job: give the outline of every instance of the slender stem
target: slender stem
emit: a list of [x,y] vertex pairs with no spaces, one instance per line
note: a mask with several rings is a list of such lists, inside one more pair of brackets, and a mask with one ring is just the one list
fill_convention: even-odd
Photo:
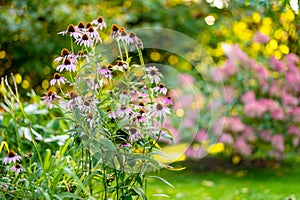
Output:
[[121,60],[123,61],[123,57],[121,47],[119,41],[117,42],[120,55]]
[[129,56],[128,55],[128,50],[126,42],[122,41],[122,43],[124,47],[126,56],[126,60],[128,60]]
[[106,176],[106,172],[105,167],[103,162],[103,177],[104,191],[104,196],[105,194],[104,200],[107,200],[107,187]]
[[74,81],[72,73],[70,72],[69,74],[72,85],[73,84],[76,82]]
[[[89,151],[88,153],[89,167],[89,173],[90,177],[92,173],[92,161],[91,156]],[[92,180],[91,178],[90,185],[90,195],[93,195],[93,189]]]
[[145,67],[144,61],[143,58],[141,49],[139,48],[137,44],[135,44],[136,49],[137,49],[140,60],[141,66],[144,67]]
[[70,40],[71,50],[73,54],[74,52],[74,47],[73,42],[73,38],[74,37],[70,36]]
[[67,96],[66,95],[63,91],[60,84],[59,83],[59,88],[61,93],[62,93],[63,96]]

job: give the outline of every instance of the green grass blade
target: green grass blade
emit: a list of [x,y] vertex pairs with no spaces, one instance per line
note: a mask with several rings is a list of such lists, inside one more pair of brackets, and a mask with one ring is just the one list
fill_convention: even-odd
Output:
[[175,188],[171,183],[164,179],[160,177],[156,176],[149,176],[149,178],[152,178],[157,179],[161,181],[172,188],[175,189]]

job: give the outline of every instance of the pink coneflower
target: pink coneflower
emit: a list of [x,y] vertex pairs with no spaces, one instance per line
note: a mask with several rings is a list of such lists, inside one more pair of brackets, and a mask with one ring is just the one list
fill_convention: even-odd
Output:
[[162,94],[166,95],[167,91],[167,89],[163,83],[160,83],[155,87],[153,89],[154,92],[158,92]]
[[127,71],[128,67],[128,63],[123,61],[118,61],[116,65],[113,66],[113,70],[118,70],[123,72],[124,69],[126,69]]
[[61,84],[65,84],[65,83],[67,79],[62,76],[58,73],[55,73],[52,80],[51,79],[50,83],[51,86],[55,85],[56,82],[59,86]]
[[68,102],[64,103],[64,106],[68,109],[74,108],[72,107],[75,106],[77,107],[78,104],[82,104],[81,103],[82,98],[75,92],[74,91],[70,91],[67,95],[68,95],[70,100]]
[[44,93],[46,96],[41,97],[41,98],[44,102],[48,108],[52,109],[53,106],[52,103],[53,100],[62,99],[61,97],[56,94],[57,93],[51,90],[47,90],[49,91]]
[[132,111],[133,110],[129,107],[125,105],[121,105],[118,109],[116,113],[116,115],[119,117],[121,117],[128,116],[126,117],[130,116],[130,115]]
[[146,73],[147,71],[146,77],[148,77],[151,83],[153,83],[158,84],[163,76],[162,75],[155,66],[151,67],[146,68]]
[[76,39],[81,37],[82,34],[77,27],[76,28],[73,24],[69,24],[71,25],[68,25],[67,30],[65,31],[60,32],[57,34],[64,35],[68,34]]
[[87,122],[89,123],[90,127],[93,127],[94,121],[94,115],[92,113],[88,113],[86,117],[87,117]]
[[98,71],[98,73],[102,75],[103,76],[104,76],[108,73],[110,72],[107,66],[106,65],[102,65]]
[[17,164],[15,165],[9,169],[13,172],[14,170],[16,174],[19,174],[22,170],[23,172],[23,170],[20,164]]
[[94,111],[96,106],[95,105],[97,102],[97,100],[93,99],[95,100],[88,100],[82,99],[82,101],[78,102],[78,106],[79,110],[83,111],[81,112],[89,113],[93,111],[93,109]]
[[105,66],[107,65],[102,65],[98,71],[97,72],[97,73],[106,78],[111,79],[112,79],[112,76],[111,71],[109,67],[113,68],[112,67],[111,65]]
[[84,45],[86,47],[92,47],[93,45],[93,41],[89,36],[87,33],[84,33],[81,37],[76,39],[75,42],[77,44],[80,46]]
[[122,90],[119,95],[119,99],[123,102],[129,98],[130,97],[128,91],[126,90]]
[[69,71],[75,72],[76,70],[76,65],[73,64],[70,59],[66,58],[63,63],[64,64],[60,64],[62,65],[57,66],[56,70],[60,72],[62,72],[65,68],[68,72]]
[[91,27],[93,27],[92,23],[88,22],[85,27],[85,31],[86,31]]
[[[88,56],[83,52],[85,51],[78,51],[76,56],[75,54],[75,58],[87,58]],[[73,62],[76,63],[78,62]]]
[[116,117],[116,115],[112,109],[113,108],[108,108],[106,109],[107,115],[107,117],[111,119],[115,119]]
[[101,43],[102,41],[98,32],[95,28],[91,26],[91,27],[88,28],[87,33],[90,38],[96,42],[97,42]]
[[53,60],[55,61],[53,62],[63,62],[66,60],[64,59],[69,59],[71,63],[75,63],[74,64],[78,63],[78,62],[75,55],[67,49],[65,48],[64,47],[61,51],[61,55]]
[[136,100],[135,104],[137,109],[148,109],[147,101],[148,103],[149,99],[139,99],[137,100]]
[[18,162],[16,161],[21,161],[21,157],[14,152],[15,151],[10,150],[7,155],[7,156],[3,158],[3,162],[1,163],[5,164],[9,164],[13,162],[14,163]]
[[115,37],[119,35],[119,32],[120,30],[118,26],[119,25],[113,24],[111,29],[110,38],[114,39]]
[[131,31],[128,36],[129,38],[128,42],[131,44],[133,44],[138,43],[139,39],[133,31]]
[[145,109],[141,108],[143,109],[141,109],[138,111],[138,115],[134,118],[135,123],[137,124],[141,123],[146,122],[147,118],[146,120],[145,113],[146,113]]
[[142,136],[142,135],[139,129],[138,129],[134,127],[130,127],[129,130],[129,135],[130,133],[129,137],[129,141],[132,142],[137,138],[141,138]]
[[92,21],[92,25],[93,24],[101,30],[104,28],[106,28],[106,24],[103,18],[104,17],[99,16],[101,17],[99,17],[95,20]]
[[161,102],[157,102],[152,108],[150,112],[151,114],[151,116],[162,118],[163,116],[165,119],[166,115],[166,114],[170,114],[170,110],[165,104]]
[[85,27],[84,22],[80,21],[80,23],[79,21],[77,25],[78,26],[74,27],[81,31],[84,31],[85,29]]
[[122,29],[121,27],[120,32],[116,38],[116,41],[122,41],[127,43],[125,44],[129,44],[129,38],[125,29],[123,27]]
[[140,41],[140,37],[139,39],[134,32],[130,32],[128,36],[128,44],[132,45],[131,48],[131,50],[136,50],[136,45],[139,49],[143,49],[143,44],[141,40]]

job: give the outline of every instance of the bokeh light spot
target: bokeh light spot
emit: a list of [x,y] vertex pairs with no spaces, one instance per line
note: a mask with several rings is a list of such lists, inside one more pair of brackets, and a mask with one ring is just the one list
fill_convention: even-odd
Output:
[[0,50],[0,59],[4,59],[6,55],[6,53],[3,49],[1,52]]
[[42,87],[43,89],[47,89],[49,86],[49,81],[48,80],[44,80],[42,83]]
[[150,56],[153,61],[159,61],[161,58],[161,56],[159,52],[155,51],[154,51],[152,52],[151,52]]
[[22,76],[19,74],[15,74],[15,79],[17,84],[20,84],[22,81]]
[[177,109],[176,111],[176,115],[179,117],[183,117],[184,115],[184,110],[180,108],[181,109]]
[[142,77],[144,74],[143,70],[139,68],[133,68],[132,70],[136,77]]
[[23,87],[21,88],[28,89],[30,86],[30,84],[28,80],[23,80],[21,86]]
[[168,61],[168,62],[173,65],[177,64],[179,60],[178,59],[176,56],[173,55],[169,56]]
[[125,7],[123,8],[127,8],[131,7],[132,4],[131,1],[125,1],[123,5]]
[[211,25],[210,26],[214,24],[215,22],[215,17],[211,15],[207,15],[209,16],[205,17],[205,23],[206,21],[207,25]]
[[49,66],[46,66],[44,69],[44,74],[47,75],[51,72],[51,70]]

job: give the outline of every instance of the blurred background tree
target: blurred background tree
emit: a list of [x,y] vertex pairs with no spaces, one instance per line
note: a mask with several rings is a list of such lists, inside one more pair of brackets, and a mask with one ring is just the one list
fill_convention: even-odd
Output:
[[[175,30],[190,36],[202,45],[214,59],[217,64],[225,59],[221,46],[221,42],[232,43],[239,43],[243,49],[251,56],[261,58],[265,56],[274,55],[278,58],[290,52],[299,53],[299,25],[297,28],[298,9],[288,1],[254,0],[241,1],[235,0],[208,0],[204,1],[198,0],[155,0],[143,1],[139,0],[127,1],[110,1],[84,0],[26,0],[22,1],[16,0],[7,1],[0,0],[0,14],[0,77],[14,72],[17,81],[20,86],[21,93],[33,88],[39,94],[47,90],[55,68],[52,64],[53,59],[59,54],[61,49],[69,45],[56,33],[66,29],[66,24],[72,23],[76,24],[81,20],[86,22],[95,19],[100,15],[104,17],[108,24],[117,23],[128,28],[158,26]],[[151,51],[146,53],[149,62],[154,61],[167,62],[187,71],[192,67],[185,64],[176,56],[169,59],[170,55],[163,52]],[[250,43],[257,30],[271,38],[266,45],[266,50],[259,45]]]

